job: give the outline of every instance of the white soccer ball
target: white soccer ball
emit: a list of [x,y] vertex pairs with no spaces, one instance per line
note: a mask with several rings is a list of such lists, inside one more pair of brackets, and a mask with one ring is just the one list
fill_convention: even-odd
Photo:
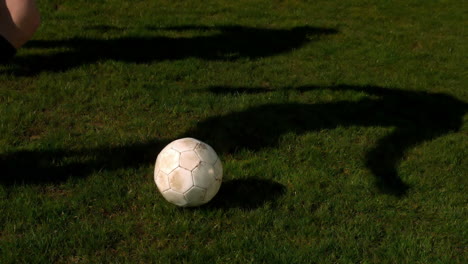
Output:
[[171,203],[179,206],[186,207],[198,206],[208,202],[216,195],[221,185],[223,171],[221,162],[213,148],[205,143],[193,138],[182,138],[174,141],[167,145],[159,154],[156,160],[154,175],[155,182],[159,190],[165,199]]

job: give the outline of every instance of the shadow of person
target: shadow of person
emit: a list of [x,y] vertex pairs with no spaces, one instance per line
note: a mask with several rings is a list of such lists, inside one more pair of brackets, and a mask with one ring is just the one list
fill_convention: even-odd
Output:
[[[393,89],[371,86],[349,86],[343,85],[327,87],[308,86],[298,87],[286,87],[281,90],[291,90],[299,92],[305,92],[321,89],[364,92],[372,96],[356,101],[341,101],[329,103],[308,104],[300,103],[267,104],[228,114],[209,118],[200,122],[193,128],[179,135],[173,139],[189,136],[200,139],[213,146],[220,155],[231,154],[243,149],[255,151],[278,146],[280,137],[287,133],[303,134],[324,129],[332,129],[339,126],[394,127],[392,132],[379,140],[375,146],[366,154],[366,165],[375,176],[377,186],[382,192],[398,196],[406,194],[408,187],[398,175],[397,167],[405,152],[410,148],[421,143],[459,130],[463,122],[463,118],[468,109],[467,104],[449,95]],[[22,183],[38,183],[60,181],[68,177],[83,176],[95,171],[134,167],[153,163],[157,154],[169,141],[154,140],[149,142],[112,148],[85,149],[80,151],[57,150],[53,151],[25,151],[0,155],[0,167],[6,168],[0,177],[2,184]],[[274,91],[256,87],[211,87],[206,91],[220,94],[231,93],[242,93],[248,90],[257,93],[269,93]]]
[[45,150],[24,150],[6,154],[0,155],[0,167],[3,171],[0,175],[0,183],[4,185],[27,184],[60,183],[65,181],[70,178],[77,178],[86,177],[91,174],[98,171],[110,171],[128,168],[134,168],[153,163],[157,154],[169,141],[154,140],[154,141],[137,144],[114,147],[91,148],[76,150],[61,149]]
[[[395,127],[393,132],[378,141],[376,145],[366,154],[366,165],[375,176],[377,185],[381,191],[398,196],[405,194],[408,188],[398,175],[397,170],[398,164],[406,150],[425,141],[459,130],[462,124],[464,115],[468,109],[467,104],[448,95],[390,89],[372,86],[343,86],[322,87],[310,86],[285,88],[282,90],[293,90],[304,92],[321,89],[327,89],[339,91],[345,91],[349,90],[363,92],[379,98],[375,99],[364,99],[357,101],[342,101],[330,103],[308,104],[297,103],[269,104],[253,107],[243,111],[230,113],[226,115],[210,118],[201,122],[193,129],[183,135],[194,135],[205,140],[217,150],[223,153],[231,153],[241,149],[259,150],[263,148],[277,146],[280,136],[291,132],[301,134],[324,129],[331,129],[341,126],[365,126]],[[218,94],[248,93],[247,94],[272,92],[272,90],[255,87],[210,87],[208,91]]]
[[26,48],[45,49],[57,49],[62,51],[50,54],[39,54],[20,56],[14,59],[12,74],[21,75],[32,75],[42,72],[61,72],[80,66],[108,60],[135,63],[150,63],[155,61],[174,60],[189,58],[197,58],[205,60],[234,60],[244,58],[257,58],[271,56],[291,51],[304,45],[323,35],[336,34],[337,30],[333,29],[309,27],[305,26],[288,29],[273,29],[232,26],[204,27],[186,26],[184,27],[156,28],[147,28],[156,31],[186,31],[190,30],[205,31],[209,33],[191,37],[167,37],[163,36],[145,37],[122,37],[105,39],[87,38],[80,37],[60,40],[34,40],[27,43]]

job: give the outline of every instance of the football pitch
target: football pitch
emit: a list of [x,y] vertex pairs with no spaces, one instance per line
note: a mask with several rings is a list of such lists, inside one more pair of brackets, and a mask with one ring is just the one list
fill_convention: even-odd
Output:
[[[8,65],[0,65],[0,263],[412,263],[467,263],[468,245],[468,73],[466,4],[457,0],[380,1],[376,0],[325,1],[273,0],[205,1],[39,0],[42,22],[40,29]],[[170,141],[190,136],[212,145],[223,164],[223,182],[217,195],[206,206],[181,208],[167,202],[157,190],[153,175],[157,155]]]

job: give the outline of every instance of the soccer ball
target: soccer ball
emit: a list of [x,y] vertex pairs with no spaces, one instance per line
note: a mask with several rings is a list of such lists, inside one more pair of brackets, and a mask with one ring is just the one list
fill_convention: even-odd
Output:
[[156,160],[154,175],[155,182],[163,197],[168,201],[178,206],[185,207],[199,206],[208,202],[215,196],[219,189],[222,181],[222,164],[215,151],[207,144],[193,138],[183,138],[174,141],[167,145],[159,154]]

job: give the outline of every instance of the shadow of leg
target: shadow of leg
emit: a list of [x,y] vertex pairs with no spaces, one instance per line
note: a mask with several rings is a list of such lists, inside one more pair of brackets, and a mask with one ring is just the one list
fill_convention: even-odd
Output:
[[430,140],[438,135],[446,133],[446,131],[438,131],[441,133],[428,133],[429,129],[424,132],[425,128],[415,129],[407,130],[398,130],[388,136],[383,138],[377,143],[377,147],[369,152],[366,157],[367,161],[366,164],[370,169],[376,178],[376,185],[382,192],[397,196],[402,196],[406,194],[409,188],[409,186],[402,181],[397,171],[398,165],[407,150],[414,146],[426,141]]

